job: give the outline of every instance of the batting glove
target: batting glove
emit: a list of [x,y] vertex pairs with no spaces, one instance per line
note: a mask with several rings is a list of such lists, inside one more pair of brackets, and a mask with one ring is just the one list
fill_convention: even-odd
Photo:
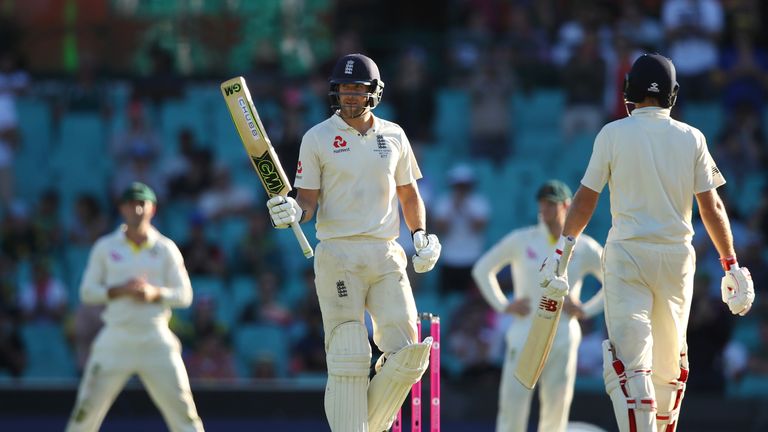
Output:
[[417,273],[424,273],[433,269],[441,253],[441,246],[436,235],[432,234],[427,235],[425,231],[421,229],[413,233],[412,238],[416,253],[412,258],[414,269]]
[[272,225],[276,228],[283,229],[288,227],[295,222],[300,221],[303,215],[303,211],[293,197],[283,196],[278,195],[267,201],[267,207],[269,211]]
[[743,316],[747,314],[751,308],[755,297],[754,287],[750,272],[746,267],[742,268],[739,267],[735,257],[728,257],[721,260],[725,274],[721,281],[721,291],[722,301],[727,304],[732,314]]
[[569,290],[569,284],[566,270],[570,255],[575,245],[575,238],[562,236],[560,242],[551,256],[546,258],[540,268],[541,281],[540,285],[544,291],[544,295],[553,298],[560,298],[566,296]]

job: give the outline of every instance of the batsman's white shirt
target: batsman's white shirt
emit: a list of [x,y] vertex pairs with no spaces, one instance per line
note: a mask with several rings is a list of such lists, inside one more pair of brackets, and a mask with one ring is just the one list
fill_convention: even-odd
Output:
[[[483,296],[496,311],[503,312],[509,303],[496,280],[496,275],[504,266],[511,265],[515,298],[530,298],[532,311],[542,293],[539,270],[542,262],[551,252],[554,242],[544,224],[540,224],[512,231],[482,256],[475,265],[473,274],[488,276],[476,278],[477,284]],[[577,320],[563,313],[550,355],[538,384],[541,402],[539,431],[564,431],[567,423],[576,372],[576,355],[581,336],[581,330]],[[520,384],[514,376],[519,354],[522,350],[532,322],[533,313],[523,317],[516,316],[507,332],[507,354],[504,361],[497,419],[497,432],[526,431],[527,427],[532,392]],[[576,300],[580,298],[584,277],[590,274],[602,282],[601,261],[602,247],[591,237],[582,234],[578,240],[568,267],[569,280],[571,284],[569,295]],[[593,317],[602,310],[603,302],[602,289],[583,305],[587,317]]]
[[[102,316],[105,324],[94,341],[78,392],[77,401],[67,428],[68,432],[82,432],[98,430],[111,404],[132,375],[138,375],[165,419],[171,431],[202,431],[203,427],[196,411],[185,367],[182,359],[180,342],[168,327],[172,307],[188,307],[192,301],[192,287],[180,251],[174,243],[153,228],[149,231],[147,241],[139,247],[126,239],[124,226],[97,240],[91,252],[80,289],[83,302],[94,304],[107,304]],[[149,283],[160,288],[161,300],[153,303],[140,302],[128,297],[108,298],[108,288],[128,282],[131,278],[143,278]]]
[[700,130],[670,118],[670,110],[656,107],[646,107],[633,110],[631,116],[607,124],[597,135],[589,164],[581,183],[596,192],[601,192],[605,184],[609,183],[612,223],[607,242],[630,240],[652,243],[690,243],[693,235],[691,220],[693,204],[693,195],[721,186],[725,181],[708,151],[705,138]]
[[316,227],[318,240],[356,236],[361,236],[387,240],[396,239],[399,233],[399,217],[396,187],[412,183],[421,178],[421,173],[412,151],[410,143],[401,127],[394,123],[374,117],[374,126],[363,136],[336,114],[312,128],[304,135],[301,145],[295,183],[296,188],[320,190]]

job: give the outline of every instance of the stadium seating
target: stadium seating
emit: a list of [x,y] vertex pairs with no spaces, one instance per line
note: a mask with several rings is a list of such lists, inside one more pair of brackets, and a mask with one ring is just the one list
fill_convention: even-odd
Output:
[[75,376],[76,370],[74,362],[74,356],[67,344],[61,326],[55,323],[43,322],[25,324],[21,329],[22,339],[26,349],[27,357],[27,365],[24,371],[24,377],[30,379],[70,378]]
[[280,327],[250,324],[239,326],[234,330],[234,345],[237,356],[237,363],[240,370],[241,376],[253,377],[253,368],[259,361],[267,361],[273,365],[277,377],[286,377],[289,357],[289,343],[286,331]]

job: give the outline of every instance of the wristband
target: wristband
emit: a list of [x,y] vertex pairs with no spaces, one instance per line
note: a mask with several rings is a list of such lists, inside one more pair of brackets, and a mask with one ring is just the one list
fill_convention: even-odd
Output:
[[738,265],[737,260],[735,256],[727,256],[729,257],[720,258],[720,262],[723,269],[726,272],[730,271],[732,267],[736,266],[737,267]]
[[412,239],[413,237],[417,232],[421,231],[426,233],[425,229],[423,228],[417,228],[417,229],[411,232]]

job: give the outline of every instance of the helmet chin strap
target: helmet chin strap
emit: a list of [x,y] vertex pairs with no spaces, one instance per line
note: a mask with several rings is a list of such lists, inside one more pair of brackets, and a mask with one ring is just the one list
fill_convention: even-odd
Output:
[[[361,107],[360,111],[355,115],[346,118],[353,119],[358,118],[362,116],[366,113],[368,107],[367,105],[362,107]],[[340,114],[344,111],[341,109],[345,106],[340,104],[339,109]],[[343,115],[342,118],[344,118]]]
[[[625,100],[624,102],[624,106],[627,113],[627,116],[630,116],[632,111],[635,109],[636,105],[634,102],[632,102]],[[630,106],[632,107],[630,110]]]

